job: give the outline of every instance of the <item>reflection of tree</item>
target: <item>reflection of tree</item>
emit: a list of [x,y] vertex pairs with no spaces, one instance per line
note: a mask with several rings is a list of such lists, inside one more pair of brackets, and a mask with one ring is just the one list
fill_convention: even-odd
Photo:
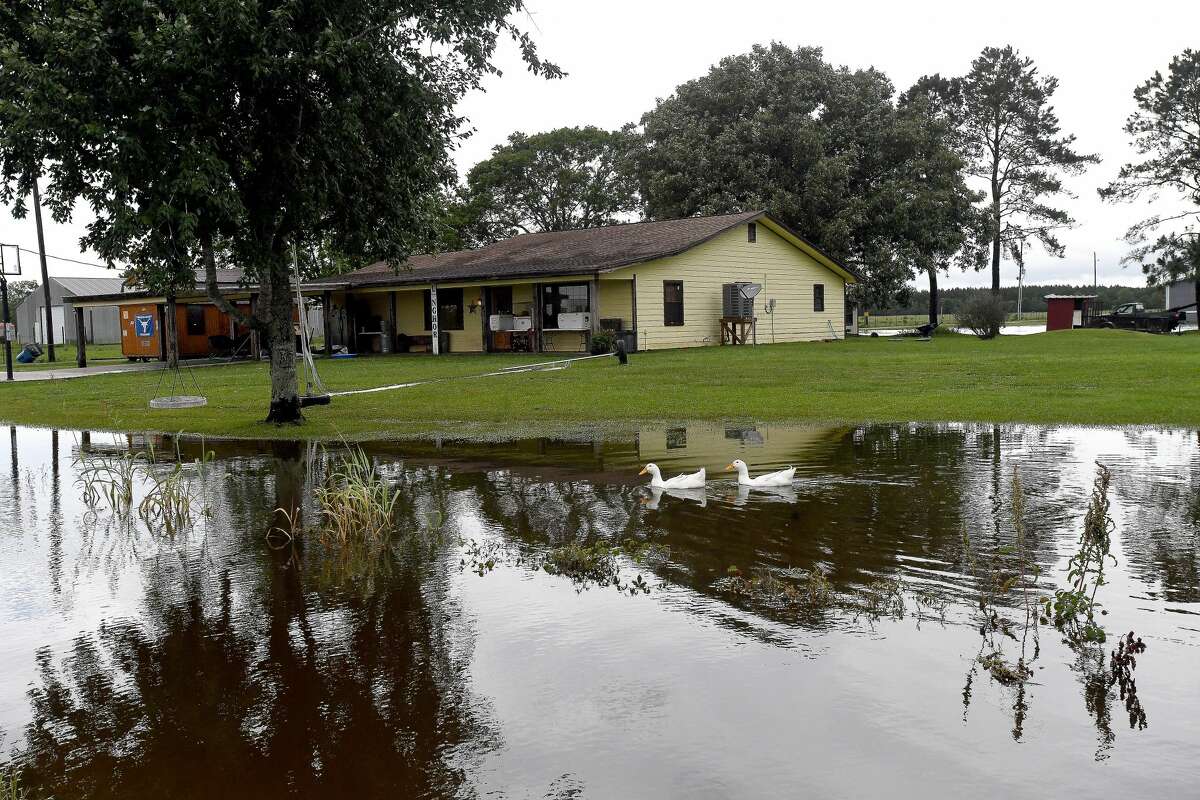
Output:
[[[305,572],[320,565],[297,565],[268,551],[261,576],[254,575],[253,562],[222,571],[214,589],[203,571],[150,573],[144,625],[114,624],[79,639],[56,667],[49,651],[39,654],[40,684],[30,692],[33,719],[21,760],[27,764],[26,780],[56,798],[331,796],[445,797],[463,788],[465,765],[494,739],[467,691],[464,673],[470,642],[447,609],[443,561],[406,564],[392,575],[387,589],[366,597],[332,590],[318,594],[306,588]],[[246,589],[261,598],[245,605]]]
[[[1184,465],[1173,465],[1169,473],[1163,474],[1153,458],[1133,459],[1116,469],[1116,481],[1122,493],[1127,511],[1121,547],[1130,571],[1144,582],[1161,583],[1164,596],[1169,602],[1186,603],[1200,602],[1200,454],[1193,450]],[[1138,442],[1138,451],[1144,452],[1154,447],[1159,439]]]

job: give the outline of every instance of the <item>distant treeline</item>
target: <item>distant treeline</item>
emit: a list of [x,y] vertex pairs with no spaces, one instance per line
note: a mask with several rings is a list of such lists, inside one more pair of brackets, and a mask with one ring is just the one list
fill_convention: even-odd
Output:
[[[1099,296],[1100,307],[1109,308],[1128,302],[1141,302],[1148,308],[1162,308],[1164,303],[1164,292],[1162,288],[1115,286],[1030,285],[1024,287],[1022,309],[1026,312],[1046,312],[1045,294],[1094,294]],[[928,313],[929,302],[927,290],[913,290],[910,295],[907,303],[879,309],[869,309],[872,314],[883,315],[919,315]],[[985,287],[940,289],[941,311],[945,314],[954,314],[962,305],[977,296],[991,291]],[[1008,312],[1016,312],[1018,291],[1017,287],[1002,287],[1000,294]]]

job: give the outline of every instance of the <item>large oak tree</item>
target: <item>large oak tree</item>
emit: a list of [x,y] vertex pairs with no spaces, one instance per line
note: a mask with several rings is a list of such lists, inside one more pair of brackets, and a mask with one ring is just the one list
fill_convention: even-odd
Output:
[[898,175],[894,218],[904,253],[918,271],[927,274],[929,287],[928,319],[931,324],[939,322],[938,276],[956,266],[966,269],[980,269],[984,266],[988,227],[986,217],[975,205],[984,196],[967,185],[962,141],[955,127],[961,108],[961,96],[955,92],[950,81],[936,76],[925,76],[899,97],[894,149]]
[[866,274],[870,298],[882,302],[899,291],[913,274],[895,219],[897,197],[907,179],[895,148],[896,113],[893,86],[884,74],[874,69],[852,70],[827,63],[819,47],[792,48],[776,43],[720,60],[706,75],[684,83],[642,117],[643,140],[635,156],[642,195],[650,218],[665,218],[766,208],[825,250]]
[[216,255],[223,252],[261,288],[256,313],[247,321],[264,336],[271,352],[271,422],[299,421],[289,255],[319,242],[343,252],[400,262],[433,231],[436,188],[454,179],[446,154],[462,128],[453,105],[487,73],[499,38],[511,34],[533,71],[556,76],[557,69],[539,60],[529,39],[506,20],[521,0],[88,0],[80,3],[8,0],[0,8],[0,199],[13,203],[19,214],[38,170],[46,169],[48,204],[57,219],[66,219],[77,198],[88,203],[96,215],[83,241],[108,260],[130,260],[151,283],[168,286],[187,279],[198,266],[206,270],[212,300],[234,313],[215,288]]
[[1200,51],[1188,49],[1172,59],[1166,75],[1157,72],[1133,92],[1137,110],[1128,118],[1125,129],[1141,159],[1122,166],[1115,181],[1099,190],[1101,197],[1114,201],[1131,201],[1144,197],[1164,209],[1131,226],[1125,238],[1133,246],[1127,260],[1141,264],[1150,285],[1159,285],[1191,277],[1200,299]]
[[524,233],[567,230],[605,226],[624,221],[641,208],[636,182],[627,163],[634,135],[627,131],[607,131],[593,126],[566,127],[536,134],[512,133],[505,144],[494,147],[491,156],[475,165],[447,211],[448,225],[456,231],[462,246],[477,246]]

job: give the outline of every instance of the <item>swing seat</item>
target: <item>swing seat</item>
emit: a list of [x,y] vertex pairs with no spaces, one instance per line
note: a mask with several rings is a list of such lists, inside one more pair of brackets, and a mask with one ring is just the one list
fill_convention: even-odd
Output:
[[301,408],[320,405],[330,405],[332,399],[330,394],[324,394],[320,395],[300,395],[299,402]]
[[153,398],[149,402],[150,408],[155,409],[178,409],[202,407],[207,405],[207,401],[206,397],[195,395],[178,395]]

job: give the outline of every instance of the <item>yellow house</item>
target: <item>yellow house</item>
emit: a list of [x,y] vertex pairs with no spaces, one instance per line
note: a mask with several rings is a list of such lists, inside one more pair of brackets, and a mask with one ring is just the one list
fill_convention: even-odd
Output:
[[749,342],[765,343],[842,338],[845,330],[846,286],[856,282],[855,274],[765,211],[624,224],[600,228],[521,235],[478,249],[414,257],[397,269],[382,261],[344,276],[342,284],[324,293],[326,341],[356,352],[586,352],[599,331],[610,331],[630,349],[645,350]]

